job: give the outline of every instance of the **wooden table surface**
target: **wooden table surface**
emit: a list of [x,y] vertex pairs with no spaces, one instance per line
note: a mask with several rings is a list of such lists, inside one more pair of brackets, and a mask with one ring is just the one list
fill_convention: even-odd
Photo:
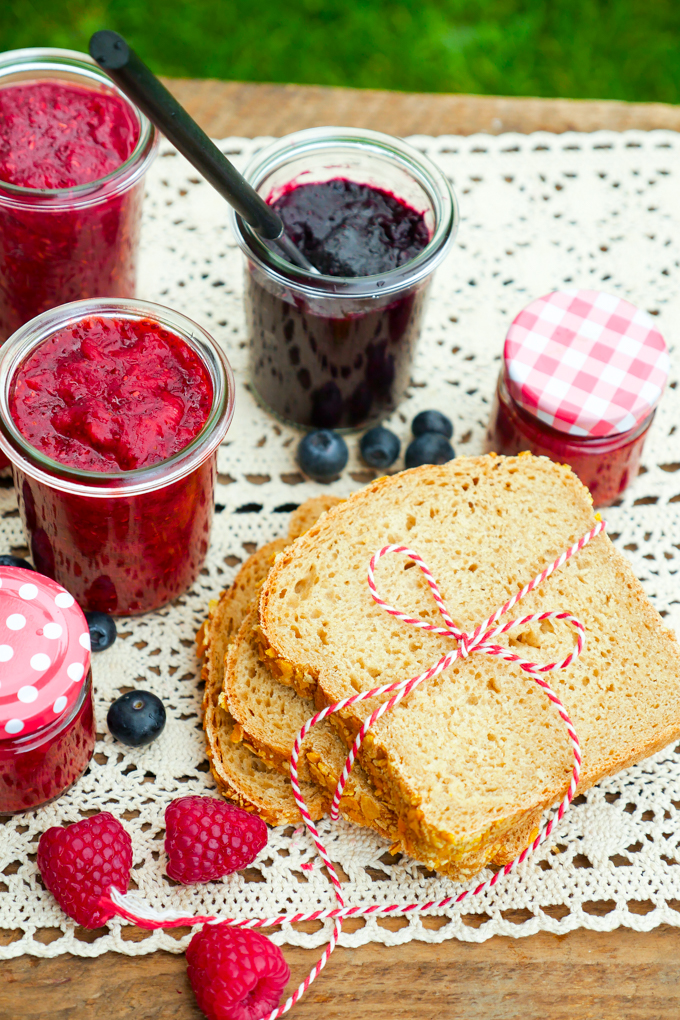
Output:
[[[541,934],[519,939],[495,937],[479,945],[452,940],[436,945],[413,942],[392,949],[374,944],[355,950],[337,949],[323,974],[290,1016],[304,1020],[517,1020],[668,1020],[680,1016],[680,928],[660,927],[646,934],[623,929],[608,933],[578,930],[563,936]],[[680,109],[666,105],[446,95],[422,95],[329,88],[175,80],[168,84],[179,98],[212,136],[279,135],[305,127],[329,124],[371,128],[398,135],[548,130],[554,132],[667,128],[680,130]],[[133,958],[110,953],[92,960],[63,955],[50,960],[24,956],[0,964],[0,1020],[201,1020],[187,980],[183,954],[157,953]],[[318,952],[284,947],[295,984],[307,973]],[[0,929],[0,945],[13,941],[17,933]],[[95,941],[97,933],[82,932],[84,941]],[[385,920],[386,927],[399,927],[399,918]],[[128,928],[128,937],[137,938],[142,934]]]

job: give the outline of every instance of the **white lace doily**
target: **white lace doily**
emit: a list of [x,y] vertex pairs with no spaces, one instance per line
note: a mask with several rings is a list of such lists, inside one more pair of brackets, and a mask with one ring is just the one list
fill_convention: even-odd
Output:
[[[177,888],[164,877],[163,818],[165,805],[177,795],[213,792],[199,719],[201,692],[193,639],[209,600],[232,578],[238,565],[256,546],[287,530],[287,511],[320,489],[299,475],[293,456],[299,433],[279,426],[257,406],[247,390],[241,257],[229,231],[226,205],[167,144],[149,175],[138,294],[174,307],[205,325],[228,352],[238,385],[236,416],[220,453],[216,513],[209,559],[197,585],[178,604],[148,616],[119,622],[119,641],[93,663],[100,737],[89,772],[67,796],[39,811],[6,819],[0,827],[0,928],[14,932],[0,956],[74,954],[91,957],[112,949],[132,956],[160,949],[183,951],[187,941],[159,931],[136,943],[126,939],[126,926],[114,919],[95,941],[87,941],[40,885],[35,864],[36,843],[42,830],[106,808],[126,820],[134,845],[134,884],[155,907],[179,907],[183,912],[270,916],[284,910],[310,911],[333,903],[330,884],[319,868],[301,868],[315,858],[306,833],[271,829],[269,845],[249,872],[201,887]],[[430,406],[450,414],[455,426],[454,444],[461,454],[481,451],[505,333],[513,317],[529,300],[564,284],[619,293],[656,316],[673,352],[680,326],[680,134],[656,132],[413,138],[451,177],[463,214],[456,246],[436,277],[408,397],[389,424],[405,441],[413,414]],[[680,924],[680,745],[603,783],[580,798],[557,830],[555,840],[479,900],[468,901],[436,920],[411,915],[397,932],[385,929],[375,917],[340,939],[343,946],[457,938],[479,942],[495,934],[564,933],[578,926],[607,931],[622,924],[643,931],[663,923]],[[644,452],[642,473],[620,504],[606,512],[611,537],[627,554],[651,599],[670,625],[680,632],[680,402],[676,356],[669,385]],[[385,903],[444,898],[454,885],[405,858],[394,860],[376,835],[348,824],[321,825],[332,859],[342,865],[347,903]],[[126,749],[104,732],[107,708],[120,692],[137,684],[158,693],[167,707],[168,723],[162,736],[145,750]],[[24,542],[12,488],[0,488],[0,550],[22,550]],[[349,469],[330,489],[345,495],[369,478],[356,456],[357,441],[351,437]],[[241,167],[263,140],[229,139],[223,150]],[[283,929],[274,940],[316,947],[326,939],[327,928],[311,934]]]

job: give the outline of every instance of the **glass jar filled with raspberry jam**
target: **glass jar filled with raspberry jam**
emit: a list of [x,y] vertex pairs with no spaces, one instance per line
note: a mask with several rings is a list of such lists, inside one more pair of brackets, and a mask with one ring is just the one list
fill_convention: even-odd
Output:
[[571,289],[554,292],[534,301],[515,318],[505,341],[503,362],[488,431],[489,449],[511,456],[526,450],[569,465],[590,491],[596,508],[612,505],[637,475],[643,446],[668,377],[669,361],[666,344],[651,316],[620,297],[597,291]]
[[216,453],[233,415],[234,385],[228,359],[205,330],[181,314],[149,302],[103,299],[71,303],[42,314],[15,333],[0,351],[0,445],[11,461],[21,515],[36,569],[64,585],[85,609],[121,615],[154,610],[182,594],[196,579],[207,552],[214,507]]
[[308,428],[362,428],[389,415],[402,399],[410,380],[413,353],[421,328],[426,297],[432,275],[454,241],[458,220],[457,206],[447,179],[426,157],[402,141],[383,134],[352,129],[317,128],[287,136],[258,153],[244,173],[249,182],[281,216],[288,235],[319,272],[315,274],[292,265],[258,237],[235,213],[232,220],[236,238],[247,259],[245,288],[251,386],[259,400],[280,419]]
[[12,814],[36,808],[62,795],[85,771],[93,753],[95,741],[89,631],[84,615],[70,593],[57,583],[32,571],[20,568],[0,566],[0,661],[3,665],[0,692],[0,814]]
[[66,50],[26,49],[0,53],[0,344],[24,323],[51,307],[82,298],[112,296],[130,298],[134,296],[144,175],[157,149],[157,131],[87,55]]

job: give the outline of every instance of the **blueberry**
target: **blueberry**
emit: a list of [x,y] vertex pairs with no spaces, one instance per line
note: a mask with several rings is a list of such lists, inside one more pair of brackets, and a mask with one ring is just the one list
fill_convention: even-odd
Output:
[[29,570],[34,571],[34,567],[25,559],[8,554],[2,554],[0,557],[0,566],[8,566],[17,567]]
[[348,458],[348,451],[346,442],[338,433],[324,429],[308,433],[301,441],[297,450],[297,457],[299,465],[303,472],[318,481],[328,481],[337,477],[346,465]]
[[363,459],[369,466],[377,468],[386,468],[393,464],[400,452],[400,441],[394,433],[382,426],[378,426],[365,433],[360,442],[360,451]]
[[427,464],[444,464],[455,457],[455,452],[447,438],[440,433],[426,432],[416,437],[408,446],[405,456],[405,468],[412,468]]
[[135,747],[145,746],[157,738],[165,728],[166,712],[163,704],[157,696],[148,691],[129,691],[120,697],[110,706],[107,716],[107,724],[112,736],[124,744]]
[[435,410],[425,410],[416,415],[412,423],[412,434],[417,437],[425,433],[438,433],[449,439],[453,436],[453,426],[449,418],[440,412]]
[[90,634],[92,651],[97,652],[105,650],[113,644],[117,636],[117,631],[115,622],[112,617],[103,612],[97,611],[87,611],[85,615],[88,625]]

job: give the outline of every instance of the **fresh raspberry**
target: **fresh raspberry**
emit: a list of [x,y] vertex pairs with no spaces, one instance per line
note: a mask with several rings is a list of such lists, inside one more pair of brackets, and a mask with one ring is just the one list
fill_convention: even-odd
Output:
[[189,796],[172,801],[165,811],[166,828],[165,847],[168,858],[167,874],[173,879],[183,884],[207,882],[244,868],[251,863],[267,843],[267,827],[261,819],[235,806],[207,796]]
[[122,893],[127,893],[132,865],[132,851],[131,838],[120,822],[110,812],[103,812],[66,827],[52,827],[42,834],[38,847],[37,861],[39,870],[47,889],[52,893],[63,910],[79,924],[88,928],[96,928],[104,924],[116,914],[115,908],[100,905],[99,900],[113,885]]
[[200,1008],[210,1020],[262,1020],[277,1006],[282,991],[290,978],[290,970],[280,949],[267,938],[256,931],[234,927],[227,922],[215,925],[206,924],[192,939],[186,952],[189,979]]

